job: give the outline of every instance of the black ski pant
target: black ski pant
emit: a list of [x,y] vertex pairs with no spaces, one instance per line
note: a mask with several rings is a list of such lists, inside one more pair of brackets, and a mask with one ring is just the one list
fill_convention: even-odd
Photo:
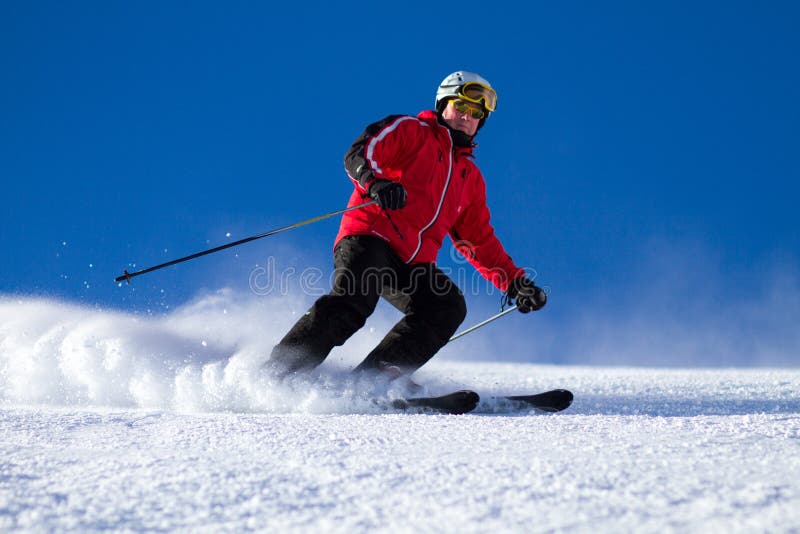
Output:
[[363,326],[382,296],[405,315],[389,332],[368,355],[355,371],[378,371],[389,366],[397,366],[406,374],[412,373],[427,362],[449,339],[466,316],[465,298],[451,279],[433,264],[405,264],[391,249],[387,243],[377,237],[360,235],[344,237],[334,250],[334,273],[331,293],[319,298],[274,348],[267,365],[278,376],[311,369],[322,363],[334,346],[340,346]]

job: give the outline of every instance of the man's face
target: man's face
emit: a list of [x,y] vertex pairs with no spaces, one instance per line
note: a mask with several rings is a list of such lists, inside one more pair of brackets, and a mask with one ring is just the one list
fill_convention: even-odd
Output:
[[[474,136],[477,131],[480,119],[473,116],[472,110],[478,110],[482,112],[482,106],[457,99],[450,100],[442,113],[442,117],[449,126],[470,136]],[[465,111],[460,111],[455,107],[466,108]]]

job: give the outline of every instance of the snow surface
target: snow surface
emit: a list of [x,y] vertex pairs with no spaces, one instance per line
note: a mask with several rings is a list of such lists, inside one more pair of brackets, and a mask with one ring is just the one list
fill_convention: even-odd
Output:
[[[344,356],[327,364],[311,379],[276,385],[258,371],[264,350],[288,321],[265,333],[252,315],[269,322],[268,313],[228,299],[207,299],[162,317],[140,317],[45,300],[0,298],[0,531],[62,531],[111,530],[403,532],[543,532],[550,531],[591,532],[790,532],[800,530],[800,369],[672,369],[551,366],[502,363],[461,363],[436,359],[415,375],[434,394],[471,386],[484,396],[534,392],[566,386],[576,394],[575,404],[562,414],[501,413],[487,400],[476,414],[457,416],[390,413],[371,398],[398,394],[393,385],[354,383],[345,372],[352,362]],[[359,350],[374,339],[354,340]]]

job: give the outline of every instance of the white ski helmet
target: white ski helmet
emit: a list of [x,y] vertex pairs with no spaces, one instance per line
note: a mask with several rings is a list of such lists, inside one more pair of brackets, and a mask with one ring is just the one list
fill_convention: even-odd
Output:
[[444,101],[453,98],[458,98],[471,102],[481,104],[487,111],[491,112],[495,111],[497,103],[497,94],[486,79],[475,73],[464,71],[458,71],[449,75],[442,81],[437,90],[435,104],[436,111],[441,111],[439,106]]

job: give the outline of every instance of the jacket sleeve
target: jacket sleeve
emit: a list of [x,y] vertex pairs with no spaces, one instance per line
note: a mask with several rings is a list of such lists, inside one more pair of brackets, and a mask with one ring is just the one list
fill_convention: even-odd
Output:
[[449,233],[457,249],[482,276],[490,281],[501,290],[505,292],[514,279],[525,275],[525,271],[515,265],[511,257],[507,254],[490,223],[490,213],[486,201],[486,187],[481,176],[475,192],[472,196],[473,200],[463,212]]
[[417,118],[404,115],[391,115],[368,126],[346,153],[344,160],[345,169],[349,177],[366,191],[375,178],[400,181],[402,177],[402,169],[405,163],[403,160],[415,154],[414,141],[420,137],[415,134],[415,129],[423,126]]

